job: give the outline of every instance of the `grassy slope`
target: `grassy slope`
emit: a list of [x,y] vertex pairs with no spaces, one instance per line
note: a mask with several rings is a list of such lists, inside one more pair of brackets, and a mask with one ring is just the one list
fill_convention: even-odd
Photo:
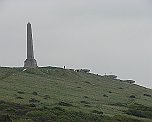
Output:
[[[0,100],[11,103],[19,103],[23,105],[32,103],[28,100],[38,100],[33,103],[38,107],[46,107],[51,108],[57,106],[61,106],[57,103],[63,102],[69,105],[61,105],[62,108],[69,111],[81,111],[85,113],[89,113],[93,111],[93,110],[102,111],[104,115],[112,117],[116,115],[124,115],[129,117],[138,119],[142,121],[149,122],[152,120],[148,119],[144,119],[147,117],[140,118],[136,116],[127,115],[126,112],[131,105],[136,103],[137,104],[146,106],[152,109],[152,90],[136,85],[127,83],[101,76],[97,76],[93,74],[89,74],[77,72],[71,70],[51,67],[46,67],[33,69],[29,69],[23,72],[23,68],[4,68],[0,67]],[[133,95],[136,98],[129,98]],[[148,94],[150,96],[144,96],[144,94]],[[34,91],[38,95],[33,94]]]

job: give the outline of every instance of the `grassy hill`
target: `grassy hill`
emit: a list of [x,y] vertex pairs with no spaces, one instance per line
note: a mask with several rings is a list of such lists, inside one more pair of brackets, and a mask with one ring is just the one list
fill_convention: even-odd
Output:
[[129,83],[125,81],[117,79],[112,76],[102,76],[90,73],[76,72],[72,70],[59,68],[55,67],[43,67],[31,69],[17,68],[8,68],[0,67],[0,122],[9,122],[13,120],[13,122],[152,122],[152,90],[143,87],[138,85]]

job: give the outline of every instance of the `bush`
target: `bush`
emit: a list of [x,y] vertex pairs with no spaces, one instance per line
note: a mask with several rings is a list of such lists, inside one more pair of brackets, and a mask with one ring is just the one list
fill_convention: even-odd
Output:
[[10,106],[3,101],[0,101],[0,110],[3,110],[9,107]]
[[18,97],[15,98],[17,99],[25,99],[23,98],[18,96]]
[[59,116],[59,115],[63,115],[65,112],[65,110],[63,108],[59,107],[55,107],[51,109],[51,112],[56,115]]
[[35,107],[37,106],[33,103],[29,104],[29,107]]
[[89,102],[85,101],[80,101],[81,103],[86,104],[91,104]]
[[110,90],[109,93],[112,93]]
[[63,102],[59,102],[58,105],[63,106],[67,106],[69,107],[74,106],[72,104],[68,103],[61,101]]
[[45,95],[44,98],[45,99],[49,99],[51,97],[49,95]]
[[126,111],[127,114],[139,117],[142,117],[152,119],[152,107],[149,107],[139,104],[136,103],[130,106],[129,107],[128,111]]
[[90,98],[88,96],[84,96],[84,98]]
[[102,118],[101,114],[99,117],[99,115],[91,114],[80,112],[69,111],[62,109],[64,108],[59,107],[55,107],[50,110],[38,110],[32,111],[27,113],[27,116],[33,119],[33,120],[43,122],[48,121],[63,122],[101,122]]
[[92,113],[99,114],[100,114],[100,115],[104,113],[102,111],[94,110],[93,109]]
[[117,115],[113,117],[112,120],[113,122],[117,121],[115,122],[142,122],[142,121],[132,118],[124,116],[118,115]]
[[108,96],[104,94],[103,97],[108,97]]
[[12,120],[9,115],[1,115],[0,118],[0,122],[12,122]]
[[24,92],[20,91],[16,92],[20,94],[24,94]]
[[119,87],[119,89],[124,89],[121,87]]
[[57,118],[57,116],[51,112],[47,111],[34,110],[36,111],[31,111],[26,114],[26,116],[30,117],[31,118],[36,121],[44,122],[50,120],[56,120]]
[[147,93],[143,94],[143,95],[148,97],[152,97],[150,94],[145,94]]
[[90,108],[91,106],[87,104],[85,104],[84,107],[86,107]]
[[34,102],[32,103],[39,102],[41,101],[34,99],[36,98],[32,98],[28,101],[30,102]]
[[38,93],[34,91],[32,94],[34,95],[38,95]]
[[132,95],[130,96],[128,97],[130,98],[137,98],[133,95]]
[[121,103],[117,102],[119,103],[108,104],[110,105],[123,107],[128,107],[126,103]]

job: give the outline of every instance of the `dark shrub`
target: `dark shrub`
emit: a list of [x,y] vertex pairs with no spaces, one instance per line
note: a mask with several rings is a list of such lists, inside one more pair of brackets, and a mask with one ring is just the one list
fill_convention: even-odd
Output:
[[39,122],[47,122],[48,120],[52,120],[52,121],[57,119],[57,116],[51,112],[47,111],[33,110],[35,111],[31,111],[26,114],[26,115],[34,120],[34,121]]
[[119,87],[119,89],[124,89],[121,87]]
[[34,95],[38,95],[38,93],[34,91],[32,94]]
[[99,114],[103,114],[103,112],[102,111],[94,110],[93,109],[92,113]]
[[86,104],[91,104],[89,102],[85,101],[80,101],[81,103]]
[[127,112],[127,114],[139,117],[147,118],[152,119],[152,111],[145,111],[132,109],[129,109]]
[[49,95],[45,95],[44,98],[45,99],[49,99],[51,97]]
[[41,101],[34,99],[36,98],[32,98],[28,101],[30,102],[34,102],[32,103],[39,102]]
[[143,94],[144,96],[151,97],[151,95],[149,94]]
[[128,111],[126,111],[127,114],[139,117],[142,117],[152,119],[152,107],[149,107],[139,104],[136,103],[130,106],[129,107]]
[[109,93],[112,93],[110,90]]
[[125,103],[112,103],[114,104],[110,104],[110,105],[123,107],[127,107],[127,104]]
[[9,115],[1,115],[0,118],[0,122],[12,122],[12,121]]
[[103,97],[108,97],[108,96],[104,94]]
[[24,92],[20,91],[16,92],[20,94],[24,94]]
[[137,98],[133,95],[132,95],[130,96],[128,97],[130,98]]
[[111,121],[109,122],[143,122],[141,121],[140,120],[128,117],[127,116],[115,115]]
[[87,104],[85,104],[84,107],[86,107],[90,108],[91,106]]
[[84,98],[90,98],[88,96],[84,96]]
[[92,84],[88,81],[84,81],[85,83],[90,84]]
[[15,98],[17,99],[25,99],[23,98],[18,96],[18,97]]
[[59,102],[58,105],[63,106],[67,106],[69,107],[74,106],[72,104],[68,103],[61,101],[63,102]]
[[2,100],[0,100],[0,104],[5,104],[6,102]]
[[33,103],[29,104],[29,107],[35,107],[37,106]]
[[5,103],[1,103],[0,101],[0,110],[3,110],[9,107],[10,106]]
[[62,115],[66,113],[64,109],[60,107],[55,107],[51,109],[51,112],[56,115],[58,115],[56,116]]

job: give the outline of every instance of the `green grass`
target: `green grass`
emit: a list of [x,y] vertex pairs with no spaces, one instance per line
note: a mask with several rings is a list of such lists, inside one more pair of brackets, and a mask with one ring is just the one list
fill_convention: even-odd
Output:
[[[31,69],[27,69],[26,71],[23,71],[24,68],[8,68],[0,67],[0,102],[0,111],[0,115],[7,114],[16,122],[36,122],[38,121],[42,122],[46,119],[45,121],[66,122],[71,121],[75,122],[78,121],[95,122],[93,121],[112,122],[132,122],[136,121],[143,122],[148,122],[152,121],[151,115],[152,101],[152,90],[143,87],[135,84],[131,84],[124,81],[115,79],[115,76],[103,76],[87,73],[76,72],[71,70],[53,67],[43,67]],[[62,114],[57,115],[60,111],[54,113],[53,108],[57,108],[55,107],[62,109]],[[18,109],[14,108],[14,106],[18,105],[21,107],[20,112],[18,112]],[[18,115],[18,113],[24,113],[24,115]],[[70,119],[66,118],[71,115]],[[146,109],[146,113],[145,110],[142,109]],[[138,114],[142,113],[142,115]]]

